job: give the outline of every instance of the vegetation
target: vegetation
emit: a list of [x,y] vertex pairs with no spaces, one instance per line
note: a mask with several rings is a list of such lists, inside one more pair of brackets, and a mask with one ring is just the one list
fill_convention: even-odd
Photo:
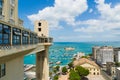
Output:
[[120,67],[120,62],[117,62],[115,63],[116,67]]
[[79,76],[83,77],[88,75],[89,74],[89,70],[84,68],[80,66],[77,66],[75,69],[75,70],[78,74]]
[[58,80],[58,75],[55,75],[53,79],[54,80]]
[[89,54],[87,55],[89,56],[93,56],[93,54],[91,53]]
[[76,60],[76,58],[74,58],[73,57],[72,62]]
[[73,68],[73,62],[70,62],[68,65],[70,69]]
[[71,70],[69,76],[69,80],[80,80],[80,75],[79,77],[78,73],[73,70]]
[[88,58],[88,56],[83,56],[80,58]]
[[66,74],[67,70],[67,68],[65,67],[62,68],[62,73],[65,74]]
[[55,67],[58,72],[60,67],[60,66],[58,65]]
[[80,66],[76,66],[75,69],[71,69],[70,71],[69,78],[71,80],[80,80],[89,74],[89,70],[86,69]]
[[50,70],[49,75],[50,76],[52,76],[52,72]]
[[56,73],[59,71],[60,66],[58,65],[53,68],[53,72]]

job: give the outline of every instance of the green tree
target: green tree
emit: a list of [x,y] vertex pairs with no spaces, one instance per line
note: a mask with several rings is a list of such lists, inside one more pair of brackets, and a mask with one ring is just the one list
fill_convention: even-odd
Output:
[[53,79],[54,80],[58,80],[58,75],[55,75]]
[[67,70],[67,68],[65,67],[62,68],[62,73],[65,74],[66,74]]
[[116,67],[120,67],[120,62],[117,62],[115,63]]
[[88,56],[83,56],[80,58],[88,58]]
[[57,72],[58,71],[59,71],[60,66],[58,64],[56,67]]
[[93,56],[93,54],[91,53],[89,53],[88,56]]
[[53,71],[55,73],[55,75],[57,71],[55,67],[54,66]]
[[73,62],[70,62],[68,65],[70,69],[73,68]]
[[78,73],[73,70],[71,70],[69,76],[69,80],[81,80],[80,75],[79,77]]
[[75,70],[79,75],[79,76],[83,77],[88,75],[89,74],[89,70],[84,68],[80,66],[76,66]]
[[52,76],[52,72],[50,70],[49,75],[50,76]]

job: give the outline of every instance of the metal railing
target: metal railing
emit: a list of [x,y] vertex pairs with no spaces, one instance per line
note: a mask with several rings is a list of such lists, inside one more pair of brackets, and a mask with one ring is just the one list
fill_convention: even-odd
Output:
[[5,44],[1,45],[0,46],[0,50],[5,50],[16,49],[20,49],[24,47],[25,48],[32,46],[30,47],[35,46],[37,46],[37,44],[48,43],[52,43],[53,42],[53,38],[49,37],[47,38],[41,38],[41,41],[36,44],[26,44],[20,45],[22,44],[18,45],[3,45]]

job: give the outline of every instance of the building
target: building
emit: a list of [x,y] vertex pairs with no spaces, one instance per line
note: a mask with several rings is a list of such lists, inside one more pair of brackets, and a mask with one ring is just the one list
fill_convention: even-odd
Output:
[[78,60],[82,57],[85,56],[85,53],[81,52],[77,52],[77,54],[73,55],[74,59]]
[[119,67],[117,68],[116,69],[116,80],[120,80],[120,67]]
[[115,63],[111,62],[107,62],[106,66],[107,70],[107,73],[114,78],[116,77],[116,68]]
[[[36,24],[35,23],[35,28],[36,30],[34,32],[24,28],[23,26],[23,22],[22,20],[18,18],[18,0],[0,0],[0,80],[23,80],[24,78],[24,70],[23,65],[24,67],[24,62],[23,60],[25,55],[31,53],[35,53],[36,55],[36,79],[39,80],[49,80],[49,71],[48,54],[49,46],[52,45],[52,39],[48,34],[48,29],[47,22],[44,20],[42,20],[40,21],[43,26],[41,26],[41,30],[39,30],[39,28],[37,25],[39,25],[39,21],[38,20]],[[40,31],[44,29],[44,31]],[[47,27],[42,27],[44,26],[46,26]],[[47,32],[44,32],[45,30]],[[39,34],[42,33],[42,35]],[[43,34],[44,36],[44,37],[42,36]]]
[[94,46],[93,48],[92,46],[92,52],[93,58],[96,62],[96,57],[97,59],[96,54],[97,50],[101,47],[97,46]]
[[44,20],[39,20],[41,21],[35,21],[35,29],[34,27],[35,30],[34,31],[38,33],[39,31],[39,34],[37,35],[44,37],[48,37],[49,35],[49,33],[48,22]]
[[120,48],[118,47],[119,48],[114,48],[114,58],[115,62],[120,62]]
[[98,60],[96,60],[98,64],[102,65],[100,66],[106,65],[107,62],[114,62],[113,48],[111,46],[107,47],[109,46],[104,46],[102,47],[101,47],[97,50],[96,55],[96,59]]
[[7,22],[13,25],[18,25],[20,22],[22,26],[22,20],[18,19],[18,0],[0,0],[0,19],[5,21],[6,22]]
[[92,75],[100,75],[100,69],[98,65],[93,61],[89,60],[85,58],[80,58],[82,59],[76,60],[73,62],[74,67],[75,66],[81,66],[89,70],[91,76]]

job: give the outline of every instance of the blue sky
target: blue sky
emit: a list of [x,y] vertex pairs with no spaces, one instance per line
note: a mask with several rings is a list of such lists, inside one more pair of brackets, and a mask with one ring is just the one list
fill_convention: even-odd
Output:
[[33,24],[35,20],[37,20],[44,19],[48,21],[49,25],[50,32],[50,36],[52,36],[56,42],[74,42],[93,41],[120,41],[120,0],[29,0],[29,3],[28,0],[19,0],[19,16],[23,21],[24,19],[24,25],[25,27],[30,29],[33,30]]

